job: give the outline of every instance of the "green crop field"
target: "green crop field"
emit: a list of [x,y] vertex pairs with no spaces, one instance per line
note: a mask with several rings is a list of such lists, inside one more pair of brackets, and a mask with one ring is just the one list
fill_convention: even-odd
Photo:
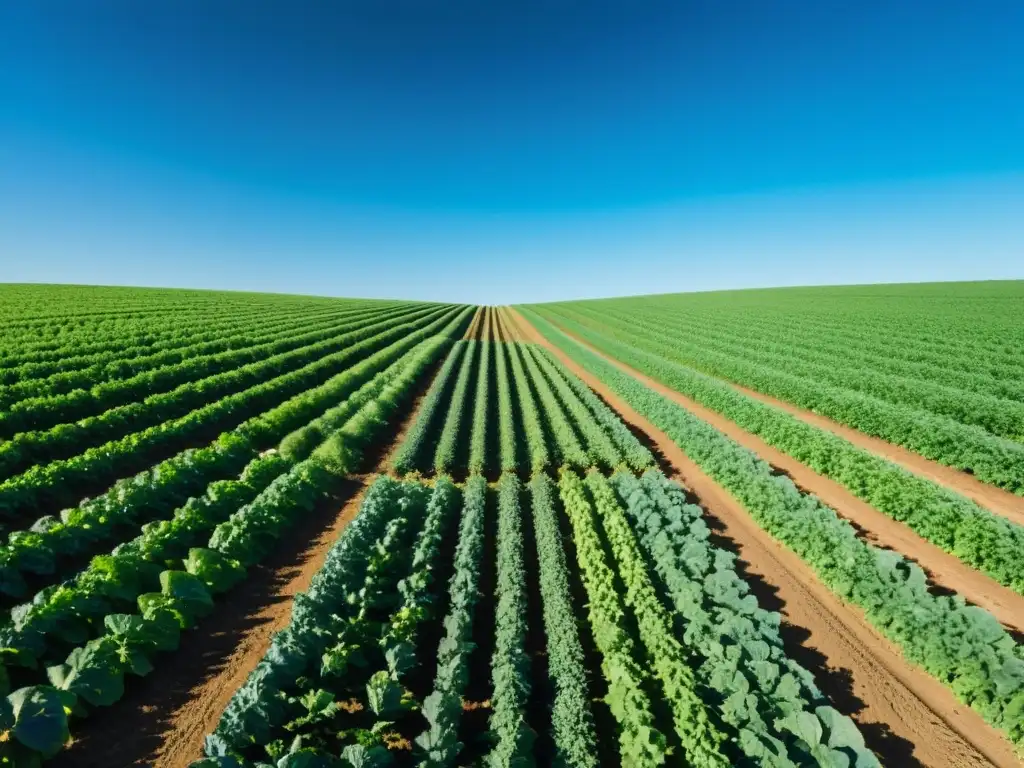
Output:
[[0,285],[0,599],[3,603],[0,765],[333,768],[365,766],[742,766],[1013,765],[1024,751],[1024,282],[786,289],[650,296],[505,307],[176,290]]

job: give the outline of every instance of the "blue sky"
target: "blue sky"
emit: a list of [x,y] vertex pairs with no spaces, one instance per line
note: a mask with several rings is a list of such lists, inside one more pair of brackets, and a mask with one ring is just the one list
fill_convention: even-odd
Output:
[[376,0],[294,3],[157,1],[41,2],[0,5],[0,280],[157,285],[500,302],[769,285],[1024,277],[1024,6],[1017,2],[737,2],[584,2]]

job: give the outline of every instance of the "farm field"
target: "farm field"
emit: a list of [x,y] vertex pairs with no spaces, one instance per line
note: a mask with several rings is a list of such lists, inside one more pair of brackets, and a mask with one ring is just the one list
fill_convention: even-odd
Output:
[[1024,286],[1010,282],[773,290],[655,296],[506,307],[215,292],[58,286],[0,286],[0,588],[5,709],[0,764],[23,766],[643,766],[1014,766],[1024,750]]

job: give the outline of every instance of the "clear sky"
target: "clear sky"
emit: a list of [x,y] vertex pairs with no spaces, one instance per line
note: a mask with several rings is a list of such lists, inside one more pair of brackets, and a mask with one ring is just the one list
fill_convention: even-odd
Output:
[[769,285],[1024,277],[1024,4],[1016,0],[901,0],[511,1],[338,0],[315,2],[136,0],[0,2],[0,280],[153,285],[500,302]]

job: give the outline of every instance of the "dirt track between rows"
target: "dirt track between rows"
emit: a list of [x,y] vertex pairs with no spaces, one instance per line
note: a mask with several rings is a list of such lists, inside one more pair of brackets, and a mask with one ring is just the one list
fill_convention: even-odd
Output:
[[902,447],[868,435],[813,412],[731,382],[726,382],[739,392],[784,411],[807,423],[835,434],[862,449],[882,457],[910,471],[972,500],[992,512],[1000,515],[1017,524],[1024,525],[1024,498],[1005,490],[985,483],[968,473],[936,462]]
[[859,498],[840,484],[822,475],[737,425],[725,417],[630,367],[605,355],[584,341],[563,330],[579,344],[678,404],[788,475],[799,488],[812,493],[854,525],[865,539],[879,547],[892,549],[918,564],[926,573],[930,584],[941,589],[958,593],[971,603],[987,610],[1012,632],[1024,635],[1024,597],[999,583],[923,538],[903,523],[895,520]]
[[[858,609],[842,603],[821,583],[806,564],[757,526],[740,504],[691,461],[676,444],[598,380],[544,338],[517,312],[509,308],[504,311],[523,337],[546,348],[614,408],[626,422],[651,440],[680,481],[693,492],[698,503],[704,508],[722,544],[736,551],[745,565],[744,574],[764,607],[780,611],[785,620],[784,635],[787,653],[813,671],[820,686],[837,708],[855,719],[870,745],[888,765],[961,766],[1020,766],[1010,743],[970,708],[960,703],[944,685],[904,660],[897,649],[869,626]],[[687,407],[685,399],[606,357],[601,356]]]
[[184,768],[202,757],[203,740],[216,726],[231,697],[264,656],[274,635],[290,623],[293,598],[307,589],[343,530],[356,516],[363,497],[373,478],[387,470],[395,450],[415,419],[423,398],[440,366],[441,359],[424,378],[401,424],[368,453],[375,470],[369,474],[349,476],[336,493],[283,538],[274,554],[266,562],[256,566],[248,578],[217,605],[217,612],[183,635],[180,648],[143,681],[137,681],[113,707],[77,724],[74,743],[50,762],[56,768],[104,768],[138,766],[157,768]]

